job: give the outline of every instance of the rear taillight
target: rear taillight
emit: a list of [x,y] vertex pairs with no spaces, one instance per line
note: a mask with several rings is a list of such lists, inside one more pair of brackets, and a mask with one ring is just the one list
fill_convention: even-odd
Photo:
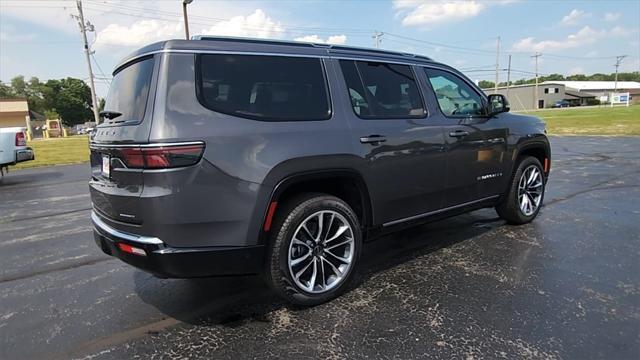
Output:
[[19,132],[15,134],[15,146],[26,146],[26,140],[25,136],[23,132]]
[[198,163],[202,156],[204,149],[204,144],[191,144],[179,145],[144,147],[124,148],[119,150],[118,156],[128,168],[159,169],[189,166]]

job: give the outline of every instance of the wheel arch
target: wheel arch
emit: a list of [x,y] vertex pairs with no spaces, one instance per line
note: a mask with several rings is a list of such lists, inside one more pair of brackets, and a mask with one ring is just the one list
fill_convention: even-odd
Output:
[[531,141],[518,146],[513,156],[513,162],[512,171],[514,171],[519,158],[523,156],[532,156],[538,159],[543,166],[545,175],[546,176],[549,174],[551,162],[551,153],[549,143],[545,141]]
[[292,197],[305,192],[317,192],[329,194],[338,197],[351,206],[358,216],[362,229],[366,230],[371,225],[373,217],[373,207],[369,190],[363,177],[357,170],[342,168],[334,168],[330,169],[319,169],[300,172],[289,175],[278,182],[271,193],[267,207],[262,218],[263,225],[260,229],[261,235],[261,244],[266,242],[267,234],[270,230],[270,223],[282,204]]

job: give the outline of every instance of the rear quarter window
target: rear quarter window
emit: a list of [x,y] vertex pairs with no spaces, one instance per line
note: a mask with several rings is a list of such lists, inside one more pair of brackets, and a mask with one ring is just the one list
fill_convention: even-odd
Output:
[[197,84],[198,98],[203,105],[213,111],[251,119],[267,121],[301,121],[330,119],[331,113],[328,90],[323,67],[320,59],[312,58],[277,56],[211,54],[198,54],[196,58]]

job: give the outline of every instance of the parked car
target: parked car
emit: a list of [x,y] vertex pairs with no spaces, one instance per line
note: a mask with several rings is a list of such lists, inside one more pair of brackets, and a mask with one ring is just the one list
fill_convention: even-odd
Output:
[[570,107],[571,105],[571,103],[569,101],[565,100],[559,100],[561,101],[556,101],[553,106],[553,108],[559,108]]
[[17,127],[10,127],[8,128],[0,128],[0,176],[3,176],[8,170],[8,166],[17,164],[18,163],[35,159],[33,150],[29,147],[26,146],[26,137],[25,128]]
[[106,121],[97,127],[90,144],[92,173],[90,184],[96,243],[108,254],[161,277],[181,278],[239,274],[261,274],[276,292],[292,303],[312,306],[334,298],[346,289],[358,266],[364,243],[392,230],[492,206],[508,223],[523,224],[532,221],[540,210],[550,166],[550,148],[543,121],[535,117],[511,114],[506,99],[498,94],[487,96],[459,71],[423,56],[369,49],[261,40],[203,37],[191,40],[169,40],[141,48],[117,66],[102,115]]

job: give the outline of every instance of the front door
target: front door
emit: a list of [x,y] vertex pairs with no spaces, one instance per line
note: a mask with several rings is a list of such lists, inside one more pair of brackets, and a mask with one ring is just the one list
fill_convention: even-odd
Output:
[[503,168],[509,159],[505,159],[508,131],[503,120],[498,116],[486,117],[485,102],[482,95],[462,77],[444,69],[424,68],[429,82],[434,91],[440,111],[439,115],[442,121],[447,151],[447,172],[445,190],[445,207],[455,206],[500,194],[504,187],[504,181],[508,176]]
[[374,220],[376,224],[391,224],[438,209],[442,207],[446,159],[441,125],[428,116],[420,90],[416,81],[412,66],[369,61],[339,60],[339,68],[342,75],[341,93],[348,94],[349,105],[343,107],[345,116],[349,121],[355,150],[365,162],[365,175],[372,194],[374,210]]

